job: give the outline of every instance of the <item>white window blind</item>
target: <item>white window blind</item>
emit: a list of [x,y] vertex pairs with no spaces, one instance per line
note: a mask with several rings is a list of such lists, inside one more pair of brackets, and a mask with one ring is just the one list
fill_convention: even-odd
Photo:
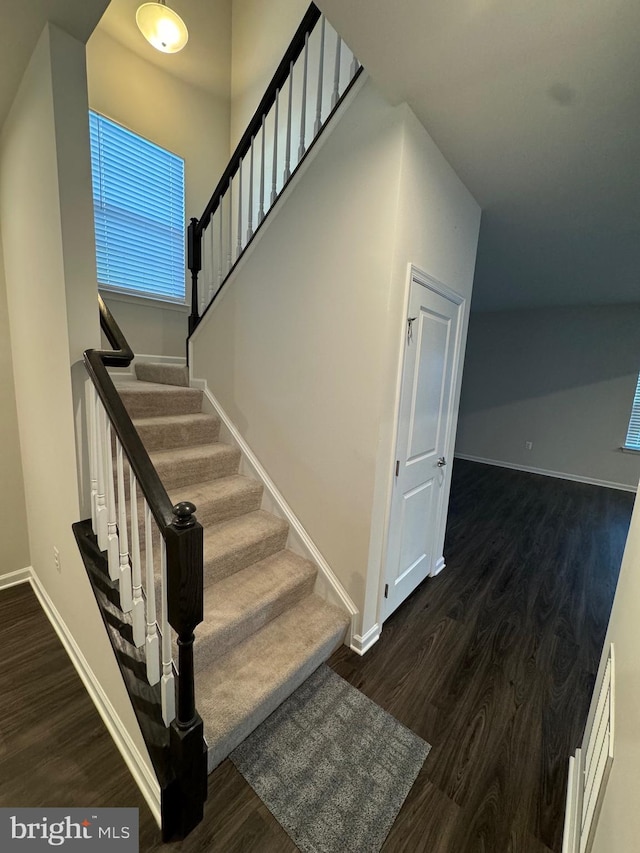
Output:
[[629,425],[624,447],[640,451],[640,376],[639,376],[634,397]]
[[184,160],[98,114],[90,112],[90,134],[98,282],[109,288],[175,302],[185,302],[185,281]]

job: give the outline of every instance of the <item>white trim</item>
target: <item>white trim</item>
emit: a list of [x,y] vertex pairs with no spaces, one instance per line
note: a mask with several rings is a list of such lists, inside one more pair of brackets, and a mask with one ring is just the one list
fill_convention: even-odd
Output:
[[125,292],[103,284],[98,283],[98,288],[99,292],[107,302],[110,300],[128,303],[138,305],[144,307],[150,307],[158,309],[176,311],[184,314],[188,314],[190,309],[186,302],[175,302],[163,300],[152,296],[148,296],[142,293]]
[[355,617],[360,612],[308,533],[241,434],[231,420],[220,403],[208,387],[206,380],[191,378],[191,387],[197,388],[203,391],[204,399],[220,419],[226,431],[226,438],[240,449],[242,456],[241,469],[247,476],[251,476],[261,482],[264,487],[263,508],[286,520],[289,525],[289,534],[288,547],[296,553],[314,562],[318,569],[315,591],[319,596],[347,611],[350,616],[350,625],[347,644],[351,644],[354,638]]
[[636,493],[637,487],[626,484],[592,478],[571,473],[542,469],[534,467],[521,465],[515,463],[475,456],[456,452],[453,457],[466,460],[495,466],[510,469],[573,481],[585,483],[602,487],[611,488]]
[[362,657],[376,642],[380,638],[381,630],[379,623],[377,623],[368,630],[364,636],[356,635],[353,636],[350,644],[350,649]]
[[28,583],[32,576],[32,570],[30,566],[22,569],[17,570],[1,575],[0,576],[0,589],[5,589],[24,583]]
[[583,774],[582,759],[582,750],[578,748],[574,756],[570,756],[569,761],[567,794],[563,835],[562,853],[576,853],[580,833],[579,818],[582,809],[581,782]]
[[433,570],[428,577],[434,577],[438,575],[446,566],[444,556],[440,556],[436,562]]
[[34,570],[30,567],[27,571],[29,575],[28,579],[45,613],[57,634],[113,740],[141,791],[159,827],[161,826],[161,793],[159,783],[124,726],[111,702],[87,661],[68,627],[59,613]]
[[135,356],[128,367],[107,367],[109,374],[116,375],[130,374],[135,377],[135,367],[136,363],[151,362],[156,364],[160,364],[186,366],[186,357],[162,355],[140,354]]

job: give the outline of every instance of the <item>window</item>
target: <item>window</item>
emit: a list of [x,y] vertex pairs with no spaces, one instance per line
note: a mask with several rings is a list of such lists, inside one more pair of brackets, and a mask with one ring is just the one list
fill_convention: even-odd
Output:
[[640,451],[640,376],[639,376],[633,402],[628,430],[624,445],[625,448]]
[[90,134],[98,282],[110,289],[175,302],[185,302],[185,281],[184,160],[98,114],[90,112]]

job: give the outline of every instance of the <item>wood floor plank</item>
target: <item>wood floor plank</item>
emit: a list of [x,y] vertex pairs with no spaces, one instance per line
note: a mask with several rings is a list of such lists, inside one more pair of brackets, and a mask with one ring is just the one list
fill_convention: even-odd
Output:
[[[380,641],[362,658],[342,646],[329,662],[338,673],[434,746],[384,844],[385,853],[554,853],[560,852],[568,756],[580,741],[616,583],[633,501],[631,494],[455,460],[445,551],[446,571],[422,584],[386,623]],[[205,821],[181,844],[161,845],[156,824],[29,585],[0,591],[0,636],[6,660],[0,675],[0,805],[134,806],[140,809],[140,850],[144,853],[166,850],[184,853],[295,853],[295,845],[228,760],[210,776]]]

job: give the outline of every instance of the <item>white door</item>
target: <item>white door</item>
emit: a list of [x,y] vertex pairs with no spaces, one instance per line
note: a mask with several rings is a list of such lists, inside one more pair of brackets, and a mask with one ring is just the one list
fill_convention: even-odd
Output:
[[404,331],[405,339],[392,503],[391,507],[382,620],[386,619],[423,580],[443,568],[442,551],[454,437],[453,387],[461,340],[462,298],[414,272],[412,276],[408,314]]

